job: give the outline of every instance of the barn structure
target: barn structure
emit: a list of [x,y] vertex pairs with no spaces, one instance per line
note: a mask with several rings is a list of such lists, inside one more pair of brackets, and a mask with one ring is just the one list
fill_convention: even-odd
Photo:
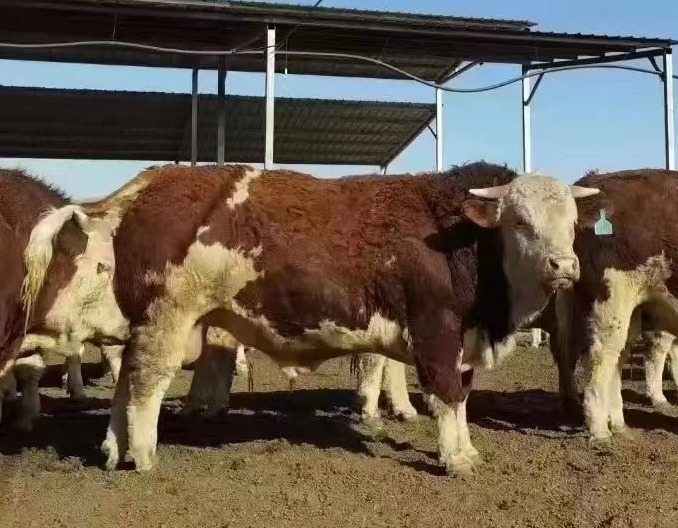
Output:
[[[192,71],[192,95],[6,87],[0,89],[0,157],[89,159],[140,159],[145,160],[231,162],[296,163],[377,165],[383,170],[419,135],[430,129],[436,139],[436,168],[443,169],[443,87],[452,79],[483,63],[515,64],[536,79],[531,88],[530,76],[522,79],[523,133],[523,169],[531,170],[530,104],[544,73],[554,68],[615,63],[646,58],[664,83],[665,164],[674,169],[672,39],[541,32],[530,21],[466,18],[222,0],[0,0],[0,59],[180,68]],[[388,103],[275,98],[275,73],[401,79],[400,69],[430,84],[435,93],[435,104]],[[226,95],[227,72],[264,72],[266,97],[237,97]],[[198,70],[218,70],[218,95],[199,95]]]

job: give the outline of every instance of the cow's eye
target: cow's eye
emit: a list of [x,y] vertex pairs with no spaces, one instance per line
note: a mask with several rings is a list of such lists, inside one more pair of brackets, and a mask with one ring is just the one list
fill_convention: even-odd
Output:
[[111,266],[107,264],[100,262],[99,262],[97,266],[97,273],[100,274],[105,272],[110,273],[111,271]]

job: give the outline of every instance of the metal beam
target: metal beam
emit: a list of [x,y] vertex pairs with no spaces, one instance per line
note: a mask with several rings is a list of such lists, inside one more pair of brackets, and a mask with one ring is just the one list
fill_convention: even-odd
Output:
[[276,43],[275,38],[276,31],[274,26],[267,28],[267,47],[265,51],[266,61],[265,118],[265,148],[264,169],[271,169],[273,165],[274,141],[274,114],[275,82],[275,58],[276,52],[275,47]]
[[191,111],[191,166],[195,166],[197,163],[198,133],[198,76],[199,70],[195,67],[192,71],[192,88]]
[[436,131],[435,135],[436,143],[436,171],[441,172],[443,169],[443,92],[440,88],[436,88]]
[[663,74],[664,96],[664,117],[665,139],[665,167],[670,170],[675,170],[675,145],[674,141],[673,88],[673,76],[672,51],[669,49],[664,51],[663,58]]
[[460,75],[465,72],[478,65],[482,65],[484,63],[477,61],[471,61],[463,66],[458,66],[462,63],[459,60],[456,65],[452,67],[436,80],[438,84],[445,84],[450,80]]
[[226,66],[226,61],[225,57],[219,57],[219,63],[217,85],[218,107],[217,142],[217,165],[223,165],[225,160],[225,138],[226,116],[226,77],[227,73]]
[[540,62],[528,64],[526,71],[537,70],[544,70],[558,67],[601,64],[616,62],[661,56],[664,50],[662,49],[652,49],[643,51],[618,53],[596,57],[590,57],[578,59],[566,60],[547,62]]
[[[531,110],[530,105],[531,95],[529,78],[522,78],[522,140],[523,172],[527,173],[532,171],[532,155],[531,132]],[[523,65],[522,69],[523,75],[529,70],[529,65]]]

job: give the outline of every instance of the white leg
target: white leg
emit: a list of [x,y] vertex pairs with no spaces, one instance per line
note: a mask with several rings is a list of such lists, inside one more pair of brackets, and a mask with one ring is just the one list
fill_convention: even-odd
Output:
[[540,346],[542,339],[541,333],[541,329],[537,328],[532,328],[531,331],[531,341],[532,339],[531,345],[532,347],[537,348]]
[[481,457],[471,442],[466,416],[466,401],[450,404],[445,403],[434,395],[430,396],[430,404],[437,421],[438,431],[438,445],[440,460],[445,466],[448,472],[455,473],[471,473],[481,461]]
[[130,383],[129,378],[128,365],[123,362],[120,371],[113,398],[111,403],[109,425],[108,424],[106,435],[101,447],[102,452],[107,458],[105,465],[106,469],[111,471],[115,470],[119,462],[120,458],[126,454],[128,445],[127,422],[127,406],[129,402],[130,392],[129,387]]
[[70,398],[75,401],[81,401],[87,398],[84,388],[84,383],[82,377],[82,371],[81,367],[82,361],[82,355],[84,352],[84,345],[81,345],[79,349],[72,355],[66,356],[66,362],[68,379],[68,383],[67,385]]
[[29,431],[33,428],[34,422],[40,415],[40,407],[39,382],[45,369],[45,365],[42,357],[39,353],[34,355],[18,359],[15,364],[14,369],[15,374],[20,381],[22,389],[20,414],[14,425],[15,428],[22,431]]
[[612,432],[616,433],[629,434],[628,428],[625,423],[623,412],[622,386],[621,375],[623,362],[620,359],[609,383],[608,404],[608,413],[610,425]]
[[678,389],[678,340],[674,339],[670,348],[669,352],[670,368],[672,376],[673,381]]
[[129,441],[129,451],[134,461],[137,472],[151,470],[154,463],[157,444],[157,425],[162,399],[175,373],[181,366],[185,351],[189,343],[193,341],[194,332],[202,332],[202,327],[194,327],[196,321],[170,311],[159,315],[160,320],[153,324],[139,329],[126,353],[130,355],[129,364],[135,367],[130,370],[129,401],[127,408],[127,430]]
[[380,420],[381,416],[378,405],[378,401],[381,388],[386,357],[379,354],[365,353],[359,355],[358,362],[358,394],[361,407],[361,418],[364,420]]
[[[621,415],[624,411],[618,408],[621,398],[621,384],[617,382],[616,377],[622,352],[626,344],[631,316],[636,304],[623,293],[628,293],[621,287],[617,290],[612,282],[610,286],[610,298],[604,302],[594,304],[594,313],[592,319],[593,335],[590,357],[590,378],[584,393],[584,408],[585,420],[593,442],[608,440],[611,434],[608,424],[611,404]],[[610,395],[613,390],[620,394],[610,402]]]
[[673,336],[665,332],[653,331],[646,333],[646,337],[649,341],[649,345],[644,358],[644,365],[646,384],[646,393],[651,400],[653,406],[660,407],[669,404],[663,392],[663,373],[666,359],[672,347]]
[[407,388],[406,371],[404,363],[387,358],[385,362],[384,373],[387,397],[391,404],[394,415],[407,420],[417,417],[417,412],[410,402],[409,395]]
[[124,349],[124,345],[111,345],[102,347],[102,354],[109,366],[114,385],[117,384],[121,367],[122,355]]
[[237,347],[235,363],[236,371],[236,375],[247,375],[249,371],[246,357],[244,345],[240,344]]

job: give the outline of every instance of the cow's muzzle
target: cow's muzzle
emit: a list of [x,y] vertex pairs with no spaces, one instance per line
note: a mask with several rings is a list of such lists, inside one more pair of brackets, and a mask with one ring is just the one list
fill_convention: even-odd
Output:
[[545,273],[545,283],[547,287],[553,291],[567,289],[571,288],[576,281],[579,280],[580,275],[579,262],[577,257],[556,257],[552,256],[547,259]]

